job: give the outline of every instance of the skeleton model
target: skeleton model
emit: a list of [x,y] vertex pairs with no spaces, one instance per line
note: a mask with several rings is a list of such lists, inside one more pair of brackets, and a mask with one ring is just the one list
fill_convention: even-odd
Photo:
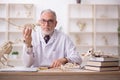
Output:
[[79,27],[80,31],[83,31],[85,28],[86,27],[86,23],[81,22],[77,22],[77,26]]
[[120,56],[112,54],[106,54],[103,52],[99,50],[100,51],[96,51],[92,48],[90,49],[85,53],[82,54],[82,61],[83,59],[82,63],[83,62],[80,66],[80,68],[84,68],[87,62],[88,60],[89,62],[89,59],[93,57],[93,58],[96,57],[108,57],[106,58],[112,57],[120,59]]
[[22,30],[25,28],[25,25],[29,25],[30,28],[34,30],[35,30],[35,26],[40,26],[40,24],[38,23],[32,24],[34,23],[29,23],[21,26],[17,25],[12,22],[11,22],[8,20],[1,20],[4,21],[12,25],[17,28],[17,29]]
[[[8,42],[4,42],[1,46],[0,44],[0,63],[1,63],[5,66],[11,66],[9,65],[8,64],[8,60],[6,56],[5,58],[5,55],[9,55],[12,50],[13,46],[12,47],[13,42],[11,41],[6,41]],[[22,29],[26,27],[23,26],[19,26],[15,24],[10,22],[11,21],[5,20],[3,20],[14,26],[21,30]],[[33,29],[35,29],[35,25],[39,26],[39,24],[29,24],[31,29],[35,30]],[[27,25],[27,24],[26,23],[26,25]],[[23,41],[23,40],[22,39],[22,41]],[[15,41],[15,43],[16,43],[16,42]],[[6,63],[7,63],[7,64],[6,65]]]
[[[9,41],[8,42],[4,42],[0,47],[0,61],[3,65],[10,66],[8,64],[8,60],[5,56],[5,54],[9,55],[12,50],[13,47],[12,46],[13,42]],[[4,63],[7,62],[7,64]]]

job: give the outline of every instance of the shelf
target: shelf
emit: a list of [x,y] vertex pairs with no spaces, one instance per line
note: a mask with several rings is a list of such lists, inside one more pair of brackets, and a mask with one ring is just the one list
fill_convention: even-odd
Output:
[[69,32],[69,34],[74,35],[85,34],[93,34],[93,32]]
[[81,47],[86,48],[87,47],[92,48],[94,46],[90,45],[76,45],[77,47]]
[[12,33],[21,33],[22,35],[22,30],[14,30],[12,31],[12,30],[7,32]]
[[105,17],[97,17],[96,20],[119,20],[120,18],[109,17],[103,18]]
[[119,33],[117,32],[94,32],[97,34],[109,34],[107,35],[111,34],[115,34],[115,35]]
[[[76,4],[76,5],[73,4],[73,5],[71,3],[68,8],[69,10],[68,11],[70,11],[68,12],[69,13],[69,17],[71,17],[71,18],[92,18],[93,17],[93,14],[92,14],[92,8],[94,7],[90,5],[78,5]],[[78,9],[80,9],[78,10]],[[70,12],[70,13],[69,12]]]
[[69,25],[70,26],[71,26],[69,29],[70,32],[80,32],[78,31],[83,32],[92,32],[93,30],[92,29],[93,25],[93,21],[91,20],[82,20],[78,19],[80,20],[74,19],[71,20],[70,18]]
[[77,52],[79,52],[79,54],[84,53],[85,53],[91,48],[93,48],[93,46],[77,46]]
[[97,49],[95,50],[100,50],[106,53],[114,54],[115,55],[119,55],[118,52],[119,54],[119,49],[118,51],[119,47],[116,46],[112,47],[107,47],[99,46],[95,48]]
[[[96,14],[95,12],[96,16],[94,17],[99,18],[108,19],[106,18],[110,19],[108,18],[114,18],[112,19],[117,18],[118,18],[118,6],[116,5],[103,5],[105,6],[101,5],[95,5],[95,10]],[[112,12],[110,11],[113,10]],[[112,13],[115,12],[114,14]]]
[[5,34],[6,33],[0,33],[0,44],[2,44],[5,40],[6,42]]
[[108,48],[116,48],[117,47],[118,49],[119,45],[96,45],[97,47]]
[[95,26],[96,32],[117,32],[119,24],[118,26],[118,20],[96,20],[95,22]]
[[[34,11],[34,5],[32,4],[10,4],[9,7],[9,13],[10,11],[9,17],[12,18],[34,18],[34,14],[33,9]],[[14,16],[13,14],[14,12]]]
[[70,36],[72,40],[73,40],[75,45],[87,46],[92,45],[93,45],[93,41],[92,43],[93,39],[92,41],[92,35],[90,34],[86,34],[82,35],[81,33],[81,35],[79,34],[75,35],[72,35]]
[[12,20],[24,20],[22,19],[26,20],[30,20],[34,18],[32,18],[28,17],[30,18],[22,17],[10,17],[7,19]]
[[5,33],[5,31],[0,31],[0,33]]
[[0,3],[0,44],[1,44],[8,41],[12,41],[14,43],[12,44],[13,48],[12,51],[18,51],[20,53],[19,57],[21,57],[23,48],[23,43],[22,39],[23,39],[22,31],[24,27],[25,24],[29,24],[32,23],[32,25],[35,21],[35,6],[32,4],[16,3],[6,3],[4,4]]
[[[35,19],[23,19],[19,18],[21,19],[10,19],[9,22],[10,23],[9,26],[8,31],[11,32],[22,32],[22,31],[24,27],[24,25],[29,23],[30,25],[32,22],[32,25],[34,21],[33,20]],[[11,23],[12,23],[12,24],[11,25]],[[15,25],[12,25],[13,24]]]
[[78,17],[80,18],[76,17],[71,17],[68,19],[77,20],[93,20],[93,18],[91,17],[87,18],[81,17],[82,18]]
[[7,18],[1,17],[0,16],[0,20],[3,20]]
[[6,18],[7,14],[7,9],[6,11],[7,7],[6,4],[0,4],[0,18]]
[[70,4],[68,7],[68,30],[69,34],[77,48],[79,52],[86,51],[84,50],[88,51],[88,49],[92,47],[95,50],[100,50],[106,53],[115,54],[117,54],[117,56],[120,52],[119,53],[120,42],[118,34],[120,33],[119,31],[118,33],[118,28],[120,24],[120,6],[119,4],[113,5],[115,4],[103,4],[105,5],[93,4],[88,5],[86,4]]

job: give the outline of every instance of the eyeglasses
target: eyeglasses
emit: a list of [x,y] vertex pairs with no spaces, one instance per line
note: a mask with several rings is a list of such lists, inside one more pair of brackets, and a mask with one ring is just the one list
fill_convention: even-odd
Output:
[[51,19],[49,20],[42,19],[40,20],[42,24],[48,23],[46,24],[53,24],[54,20]]

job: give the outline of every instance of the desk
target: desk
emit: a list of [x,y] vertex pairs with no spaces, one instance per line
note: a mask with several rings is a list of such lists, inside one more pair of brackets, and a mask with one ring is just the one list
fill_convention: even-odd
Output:
[[53,71],[55,72],[50,71],[52,72],[46,71],[41,71],[39,72],[0,72],[0,80],[120,80],[120,71],[116,71],[102,72],[85,71],[78,71],[76,72],[70,71],[66,72],[68,71],[62,72],[64,71],[59,72],[55,71],[57,72]]

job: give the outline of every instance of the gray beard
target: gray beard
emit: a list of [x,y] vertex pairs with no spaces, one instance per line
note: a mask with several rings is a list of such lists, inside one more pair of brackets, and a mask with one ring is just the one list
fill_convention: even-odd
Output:
[[42,34],[45,35],[52,35],[54,31],[55,30],[47,32],[42,31]]

